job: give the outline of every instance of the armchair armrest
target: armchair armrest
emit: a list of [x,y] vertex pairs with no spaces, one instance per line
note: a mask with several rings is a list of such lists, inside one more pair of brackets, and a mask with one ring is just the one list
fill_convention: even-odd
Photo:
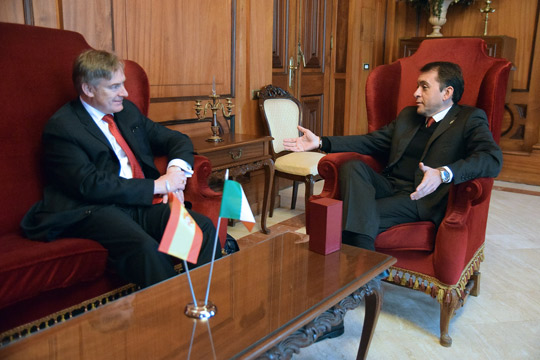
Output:
[[438,230],[436,239],[433,259],[434,263],[435,274],[440,281],[449,284],[455,284],[460,280],[462,269],[469,269],[467,265],[473,258],[475,254],[485,241],[485,236],[490,198],[493,184],[493,178],[479,178],[453,186],[450,190],[446,214]]
[[[185,198],[187,201],[194,202],[201,199],[217,199],[221,202],[221,193],[214,192],[208,185],[208,179],[211,173],[211,165],[209,161],[206,157],[199,155],[194,155],[194,162],[193,169],[194,173],[190,180],[187,183],[184,192]],[[154,159],[156,167],[162,175],[165,173],[167,164],[167,158],[164,156],[159,156]]]
[[313,196],[312,199],[315,199],[323,197],[327,197],[336,199],[340,199],[338,176],[339,178],[339,169],[342,164],[352,160],[359,160],[363,161],[378,172],[382,171],[383,167],[380,162],[373,157],[352,152],[344,152],[342,153],[334,153],[328,154],[319,161],[318,167],[319,175],[325,180],[323,189],[320,195]]
[[[319,174],[324,180],[324,184],[323,189],[319,195],[312,195],[309,202],[322,198],[330,198],[340,200],[339,183],[338,179],[340,166],[345,163],[352,160],[362,160],[378,172],[382,171],[383,167],[380,162],[373,157],[352,152],[345,152],[341,153],[334,153],[328,154],[321,159],[318,164],[318,170]],[[306,219],[306,231],[309,235],[311,228],[311,224],[309,206],[308,206],[305,213]]]
[[[208,185],[208,179],[211,174],[211,166],[210,161],[206,157],[199,155],[194,155],[194,165],[193,167],[194,173],[190,180],[187,183],[184,193],[186,201],[190,201],[193,206],[193,210],[202,213],[211,218],[215,222],[219,214],[222,194],[214,191]],[[204,202],[210,202],[207,204]]]

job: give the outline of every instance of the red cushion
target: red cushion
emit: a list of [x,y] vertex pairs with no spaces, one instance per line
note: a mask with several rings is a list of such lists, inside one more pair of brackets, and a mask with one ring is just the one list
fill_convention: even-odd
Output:
[[400,224],[392,227],[377,236],[375,243],[376,250],[381,251],[407,251],[414,250],[433,252],[436,233],[435,225],[429,221],[423,221],[421,222]]
[[[107,262],[107,251],[100,244],[91,240],[70,238],[62,239],[51,242],[39,242],[26,239],[16,234],[9,234],[0,238],[0,296],[0,308],[31,297],[48,290],[66,287],[82,282],[93,280],[104,274]],[[20,256],[23,252],[26,256]]]

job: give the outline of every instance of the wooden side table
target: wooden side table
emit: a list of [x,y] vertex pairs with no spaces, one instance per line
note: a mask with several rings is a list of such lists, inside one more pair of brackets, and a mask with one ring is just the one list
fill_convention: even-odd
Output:
[[217,179],[223,179],[227,169],[229,169],[229,176],[232,177],[243,175],[252,171],[264,168],[265,172],[265,181],[263,207],[261,217],[261,231],[266,234],[271,233],[266,224],[269,200],[273,183],[274,171],[274,164],[270,151],[270,142],[273,137],[242,134],[233,134],[229,133],[222,136],[224,141],[216,143],[205,141],[209,136],[203,136],[191,137],[196,152],[200,155],[206,156],[209,159],[212,166],[212,174],[210,178]]

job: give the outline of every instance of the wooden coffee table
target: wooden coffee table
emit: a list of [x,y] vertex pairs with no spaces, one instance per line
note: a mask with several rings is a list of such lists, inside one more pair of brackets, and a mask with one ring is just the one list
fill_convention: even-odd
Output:
[[[311,344],[327,327],[339,323],[347,310],[357,306],[364,296],[366,300],[366,315],[359,353],[359,359],[366,356],[380,309],[382,299],[379,293],[379,280],[372,280],[396,261],[393,257],[345,245],[342,250],[325,256],[309,251],[306,243],[298,243],[300,237],[293,233],[284,233],[215,262],[209,299],[217,306],[217,315],[206,321],[194,320],[184,316],[184,308],[191,300],[187,277],[183,274],[110,303],[0,348],[0,359],[102,359],[107,358],[130,359],[188,359],[273,358],[277,355],[287,357],[299,348]],[[208,264],[190,272],[197,298],[204,299],[209,269]]]

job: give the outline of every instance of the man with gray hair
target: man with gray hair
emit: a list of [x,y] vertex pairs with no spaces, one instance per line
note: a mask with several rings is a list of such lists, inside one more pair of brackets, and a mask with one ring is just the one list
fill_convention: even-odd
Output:
[[[22,229],[29,238],[48,241],[63,237],[78,237],[96,240],[108,250],[110,263],[124,279],[145,287],[176,275],[170,256],[157,251],[170,214],[167,195],[171,190],[182,202],[186,182],[192,173],[193,145],[187,135],[166,128],[145,117],[133,103],[126,99],[128,93],[125,87],[124,64],[116,55],[106,51],[88,50],[79,55],[73,66],[73,81],[79,97],[60,108],[49,120],[43,132],[43,152],[46,181],[43,198],[31,208],[22,221]],[[203,232],[203,243],[196,267],[211,260],[216,230],[211,220],[203,215],[188,210]],[[166,173],[161,176],[153,162],[154,156],[167,156],[169,161]],[[217,245],[216,258],[220,258],[221,250]]]

